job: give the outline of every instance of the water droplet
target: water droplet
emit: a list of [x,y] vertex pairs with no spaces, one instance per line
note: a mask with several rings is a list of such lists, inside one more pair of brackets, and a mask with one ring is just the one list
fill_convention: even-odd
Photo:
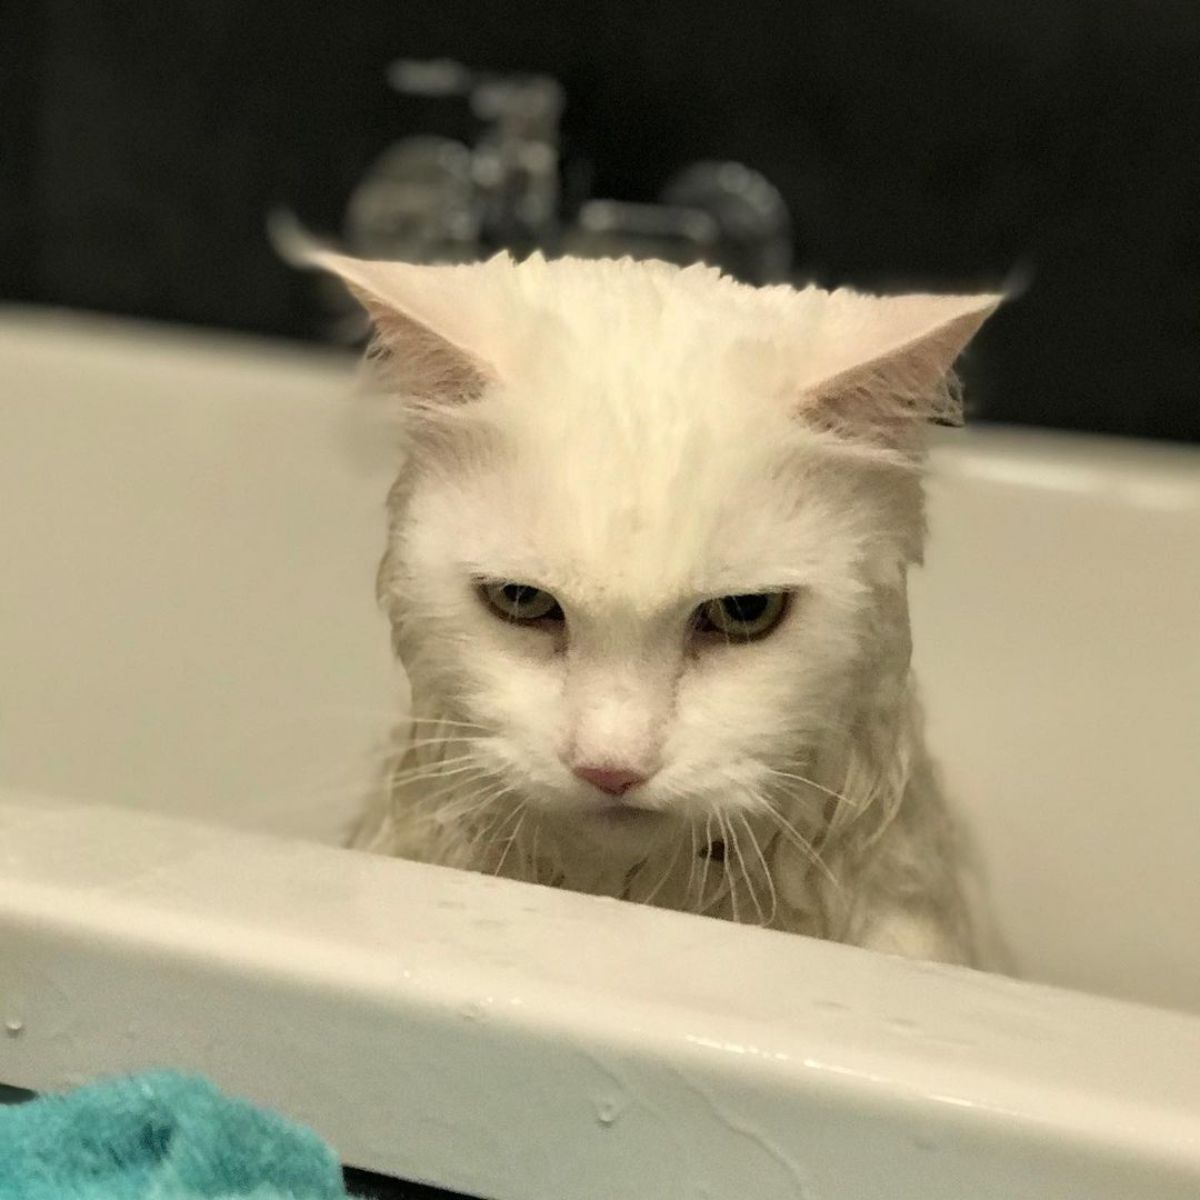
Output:
[[812,1007],[824,1011],[839,1012],[848,1011],[849,1006],[842,1002],[829,999],[816,999],[812,1001]]
[[5,1020],[4,1027],[7,1036],[12,1037],[17,1037],[21,1035],[24,1029],[24,1023],[20,1018],[10,1017]]
[[604,1127],[610,1127],[615,1124],[622,1114],[625,1108],[625,1101],[618,1098],[608,1097],[595,1101],[595,1110],[597,1122]]

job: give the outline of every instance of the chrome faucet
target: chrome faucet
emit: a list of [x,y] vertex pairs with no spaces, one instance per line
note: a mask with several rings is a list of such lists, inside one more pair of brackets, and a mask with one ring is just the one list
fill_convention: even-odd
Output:
[[761,174],[737,162],[698,162],[670,179],[656,204],[587,198],[570,215],[564,212],[559,123],[566,99],[562,86],[550,76],[478,73],[450,60],[399,60],[388,69],[388,81],[399,94],[465,105],[479,132],[473,141],[425,134],[401,138],[376,159],[348,201],[342,233],[350,251],[366,256],[421,261],[471,261],[503,248],[522,255],[538,248],[551,255],[658,257],[683,264],[704,260],[754,284],[788,279],[792,254],[790,215],[781,195]]
[[562,88],[548,76],[481,75],[451,61],[417,62],[402,59],[388,68],[388,81],[398,93],[432,99],[466,101],[470,115],[481,129],[473,145],[445,136],[419,135],[403,138],[381,154],[349,199],[343,232],[351,250],[365,255],[419,261],[466,261],[503,247],[522,254],[555,243],[559,208],[559,118],[563,104]]

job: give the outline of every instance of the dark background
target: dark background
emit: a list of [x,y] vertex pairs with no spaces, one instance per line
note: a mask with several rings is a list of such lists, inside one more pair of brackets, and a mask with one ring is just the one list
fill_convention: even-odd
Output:
[[0,21],[0,297],[298,337],[318,336],[324,327],[312,280],[283,268],[264,239],[265,212],[284,203],[317,229],[337,229],[349,193],[381,150],[421,124],[384,83],[384,67],[396,57],[452,56],[474,66],[551,72],[566,85],[568,145],[595,165],[595,194],[650,200],[673,170],[700,157],[740,159],[781,187],[795,218],[800,269],[827,285],[960,287],[993,284],[1022,268],[1029,286],[985,331],[967,365],[976,410],[989,419],[1200,441],[1200,5],[1191,0],[943,0],[657,3],[462,3],[455,0],[325,0],[29,0],[5,5]]

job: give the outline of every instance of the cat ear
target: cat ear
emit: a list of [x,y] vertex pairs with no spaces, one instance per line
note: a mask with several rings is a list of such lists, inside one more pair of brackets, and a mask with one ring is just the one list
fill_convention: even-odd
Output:
[[961,392],[951,369],[959,354],[1004,298],[1002,294],[865,296],[844,290],[829,294],[826,321],[837,337],[820,339],[829,349],[813,367],[803,391],[802,414],[818,425],[854,438],[908,449],[927,421],[956,425],[963,424]]
[[480,264],[424,265],[358,259],[333,252],[294,230],[284,235],[286,257],[295,265],[324,269],[339,277],[370,317],[374,338],[368,355],[381,362],[390,387],[418,400],[456,403],[474,398],[501,375],[492,347],[499,344],[494,328],[497,306],[489,303],[497,258]]

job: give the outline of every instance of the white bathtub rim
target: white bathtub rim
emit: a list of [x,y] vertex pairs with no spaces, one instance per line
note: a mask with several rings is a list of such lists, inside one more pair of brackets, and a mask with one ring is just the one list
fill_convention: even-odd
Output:
[[[532,1035],[568,1039],[652,1058],[663,1051],[717,1061],[793,1086],[854,1096],[854,1104],[956,1108],[979,1119],[1023,1124],[1085,1141],[1200,1162],[1200,1018],[947,967],[893,960],[851,949],[697,918],[260,835],[236,834],[183,821],[12,793],[0,795],[0,925],[111,946],[116,962],[125,954],[180,955],[239,974],[284,979],[296,988],[340,990],[381,1009],[409,1006],[473,1016]],[[360,904],[392,905],[405,896],[425,933],[418,940],[362,919]],[[742,961],[733,975],[714,967],[706,978],[675,987],[669,969],[654,968],[655,946],[668,964],[685,938],[688,965]],[[602,931],[592,954],[564,972],[559,954],[574,945],[580,921]],[[773,998],[746,994],[763,980],[763,954],[777,960],[788,987]],[[890,991],[891,1022],[852,1012],[876,988]],[[507,930],[522,941],[509,962],[495,955],[496,938]],[[294,879],[320,880],[331,895],[309,898]],[[47,1086],[34,1067],[34,1075],[0,1080],[20,1086]],[[35,1015],[8,1012],[35,1039]],[[225,864],[227,878],[214,886],[214,865]],[[329,903],[341,887],[343,904]]]

